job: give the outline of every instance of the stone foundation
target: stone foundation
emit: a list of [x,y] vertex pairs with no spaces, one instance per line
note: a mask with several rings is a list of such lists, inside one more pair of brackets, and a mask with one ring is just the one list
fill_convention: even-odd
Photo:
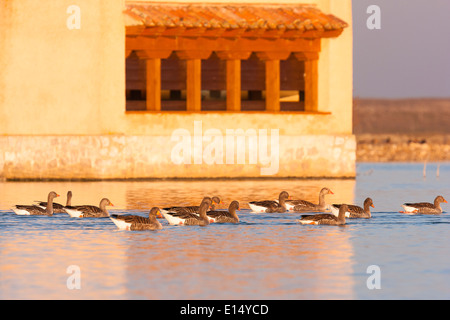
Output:
[[[355,177],[355,160],[356,144],[354,135],[304,135],[298,136],[280,135],[276,141],[269,133],[267,137],[267,146],[255,145],[251,146],[247,137],[244,147],[235,140],[235,145],[245,148],[245,158],[239,158],[237,150],[232,158],[225,146],[221,150],[220,145],[227,141],[224,135],[221,140],[213,135],[201,143],[201,150],[195,143],[195,137],[191,139],[190,157],[184,153],[177,152],[176,146],[180,144],[173,136],[134,136],[118,135],[78,136],[0,136],[0,177],[7,180],[48,179],[63,180],[181,178],[268,178],[272,177],[319,178],[325,177],[342,178]],[[263,159],[261,153],[265,146],[270,157]],[[179,163],[182,158],[191,160]]]

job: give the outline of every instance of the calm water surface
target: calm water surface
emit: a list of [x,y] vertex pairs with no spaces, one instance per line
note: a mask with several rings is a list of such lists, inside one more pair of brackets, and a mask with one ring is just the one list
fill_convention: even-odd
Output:
[[[99,182],[0,182],[0,299],[7,299],[450,299],[450,216],[447,212],[439,216],[411,216],[398,213],[405,201],[432,201],[438,193],[450,200],[450,164],[441,164],[439,179],[435,176],[436,164],[428,164],[428,178],[423,178],[421,164],[358,164],[357,180],[254,180]],[[116,205],[110,208],[113,213],[146,215],[152,206],[199,204],[204,195],[219,195],[224,202],[221,208],[225,208],[233,200],[241,201],[240,224],[213,224],[207,227],[171,226],[161,219],[164,229],[159,231],[135,232],[119,231],[108,218],[77,219],[61,213],[53,217],[17,216],[9,209],[15,204],[28,204],[36,200],[44,200],[51,189],[62,195],[57,201],[64,204],[68,189],[74,193],[72,204],[98,204],[102,197],[107,197]],[[360,204],[368,195],[374,199],[373,219],[367,220],[347,220],[347,226],[303,226],[294,222],[300,214],[252,214],[248,208],[246,201],[262,199],[276,199],[281,190],[287,190],[292,196],[317,202],[319,190],[326,185],[336,193],[326,197],[328,203],[350,202]],[[81,288],[72,290],[67,288],[67,267],[76,265],[81,272]],[[371,274],[366,271],[371,264],[380,267],[381,289],[369,290],[366,283]],[[443,204],[444,211],[450,211],[448,204]]]

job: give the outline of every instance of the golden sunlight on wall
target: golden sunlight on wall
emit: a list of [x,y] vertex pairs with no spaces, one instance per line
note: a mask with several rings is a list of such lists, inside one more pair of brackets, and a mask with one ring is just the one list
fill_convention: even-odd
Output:
[[[126,112],[125,89],[125,25],[123,13],[126,1],[122,0],[77,1],[74,12],[73,2],[68,0],[55,1],[51,0],[32,1],[10,0],[0,4],[0,167],[0,179],[105,179],[191,177],[259,177],[260,165],[233,166],[229,167],[209,165],[177,166],[171,161],[170,152],[174,144],[170,137],[176,129],[192,130],[195,121],[202,121],[204,131],[213,129],[225,134],[227,129],[278,129],[280,138],[280,168],[276,177],[355,177],[355,141],[352,132],[352,53],[351,0],[309,0],[325,13],[333,14],[349,24],[339,37],[322,39],[318,67],[318,113],[222,112]],[[267,4],[274,2],[264,0],[257,3]],[[299,3],[292,0],[280,3]]]
[[[125,33],[122,12],[125,4],[122,0],[96,1],[82,0],[77,2],[80,12],[80,29],[69,29],[66,24],[71,18],[70,1],[21,1],[13,0],[2,3],[1,13],[2,27],[0,31],[2,48],[0,55],[0,65],[3,73],[0,79],[0,134],[108,134],[113,133],[136,134],[150,134],[148,123],[158,120],[153,116],[142,117],[137,121],[125,116],[125,99],[124,92],[125,72],[124,45]],[[327,128],[322,133],[351,133],[352,91],[352,51],[351,0],[307,1],[315,4],[326,13],[332,13],[350,24],[338,39],[322,39],[322,49],[319,61],[319,110],[332,112],[332,116],[313,120],[319,126],[323,123]],[[165,126],[172,126],[170,119],[162,119],[159,123]],[[261,3],[268,3],[271,1],[257,1]],[[290,0],[285,3],[296,3]]]
[[124,31],[122,19],[123,2],[118,0],[99,1],[81,0],[77,2],[81,22],[79,28],[69,29],[70,20],[73,13],[70,8],[74,1],[28,1],[12,0],[1,3],[1,38],[3,43],[0,55],[0,64],[2,71],[0,79],[0,134],[94,134],[105,133],[117,129],[106,124],[113,122],[117,126],[117,118],[121,115],[124,102],[123,80],[124,76]]

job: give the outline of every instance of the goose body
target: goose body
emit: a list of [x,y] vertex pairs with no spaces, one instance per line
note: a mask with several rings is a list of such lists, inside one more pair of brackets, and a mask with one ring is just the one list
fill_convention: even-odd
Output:
[[18,215],[42,215],[53,216],[53,211],[50,215],[47,211],[47,210],[35,205],[16,205],[12,210]]
[[[185,212],[190,213],[194,213],[198,214],[200,206],[174,206],[172,207],[167,207],[160,210],[160,211],[165,213],[172,212],[176,212],[181,213]],[[211,198],[209,197],[205,197],[202,201],[208,198],[211,202],[210,208],[211,210],[215,210],[215,205],[222,203],[219,197],[215,196]]]
[[150,210],[148,218],[136,215],[118,215],[114,214],[110,216],[110,218],[118,228],[118,229],[123,230],[139,231],[144,230],[157,230],[162,229],[162,225],[156,218],[160,213],[159,208],[155,207]]
[[279,196],[279,200],[277,201],[273,200],[253,201],[249,202],[248,204],[252,211],[258,213],[262,212],[271,213],[282,213],[287,211],[286,202],[286,201],[289,197],[289,195],[286,191],[282,191]]
[[326,208],[305,200],[292,200],[295,202],[290,202],[289,205],[291,209],[290,210],[297,212],[317,212],[324,211]]
[[293,201],[300,201],[298,200],[287,200],[286,202],[286,206],[287,210],[292,211],[294,210],[295,204],[294,205]]
[[239,210],[239,202],[237,201],[232,201],[229,206],[228,211],[208,211],[206,214],[208,218],[211,223],[239,223],[239,218],[237,214],[236,215],[236,210]]
[[[345,213],[345,217],[348,218],[371,218],[370,206],[374,208],[373,202],[371,198],[367,198],[364,202],[363,207],[364,205],[364,208],[354,205],[347,205],[348,209]],[[331,211],[333,215],[338,216],[341,204],[333,204],[331,207]]]
[[261,201],[252,201],[248,203],[248,204],[250,208],[253,212],[266,212],[267,209],[271,206],[278,204],[278,202],[277,201],[263,200]]
[[415,214],[441,214],[443,211],[440,205],[442,202],[447,203],[447,199],[446,201],[443,196],[437,196],[434,201],[434,204],[425,202],[417,203],[404,203],[402,206],[405,211],[400,211],[400,213]]
[[106,206],[114,206],[107,198],[103,198],[100,202],[99,207],[90,205],[68,206],[64,207],[65,212],[66,212],[72,217],[80,218],[93,217],[108,217],[110,213],[106,210]]
[[[65,209],[64,211],[64,206],[58,203],[53,203],[53,213],[66,213]],[[71,206],[72,192],[70,191],[68,191],[67,195],[66,206]],[[37,206],[41,207],[42,209],[46,209],[48,202],[39,202],[39,200]]]
[[205,198],[200,205],[199,214],[188,212],[161,212],[165,219],[172,225],[192,225],[205,226],[211,224],[206,214],[206,212],[210,205],[211,201]]
[[45,207],[47,208],[42,208],[38,206],[34,205],[16,205],[11,209],[18,215],[43,215],[52,216],[53,214],[53,200],[54,198],[60,196],[53,191],[48,194],[48,206]]
[[291,209],[289,210],[292,210],[296,212],[320,212],[325,211],[328,207],[325,201],[325,195],[331,194],[335,194],[328,188],[322,188],[319,194],[319,203],[317,204],[304,200],[289,200],[288,199],[287,204]]
[[340,206],[338,217],[332,214],[322,214],[306,215],[302,215],[300,219],[296,221],[302,224],[317,225],[342,225],[346,224],[345,215],[345,213],[348,209],[347,205],[345,204],[344,204]]

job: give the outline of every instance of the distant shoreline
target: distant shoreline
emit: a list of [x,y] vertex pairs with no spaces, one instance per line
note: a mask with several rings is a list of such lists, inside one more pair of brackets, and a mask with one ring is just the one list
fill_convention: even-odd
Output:
[[450,134],[416,135],[394,134],[363,134],[361,135],[356,135],[357,148],[356,149],[356,160],[359,162],[401,162],[450,161]]
[[391,161],[395,162],[404,161],[418,162],[431,161],[450,161],[450,99],[354,99],[354,115],[353,128],[357,143],[356,160],[362,162],[384,162]]

